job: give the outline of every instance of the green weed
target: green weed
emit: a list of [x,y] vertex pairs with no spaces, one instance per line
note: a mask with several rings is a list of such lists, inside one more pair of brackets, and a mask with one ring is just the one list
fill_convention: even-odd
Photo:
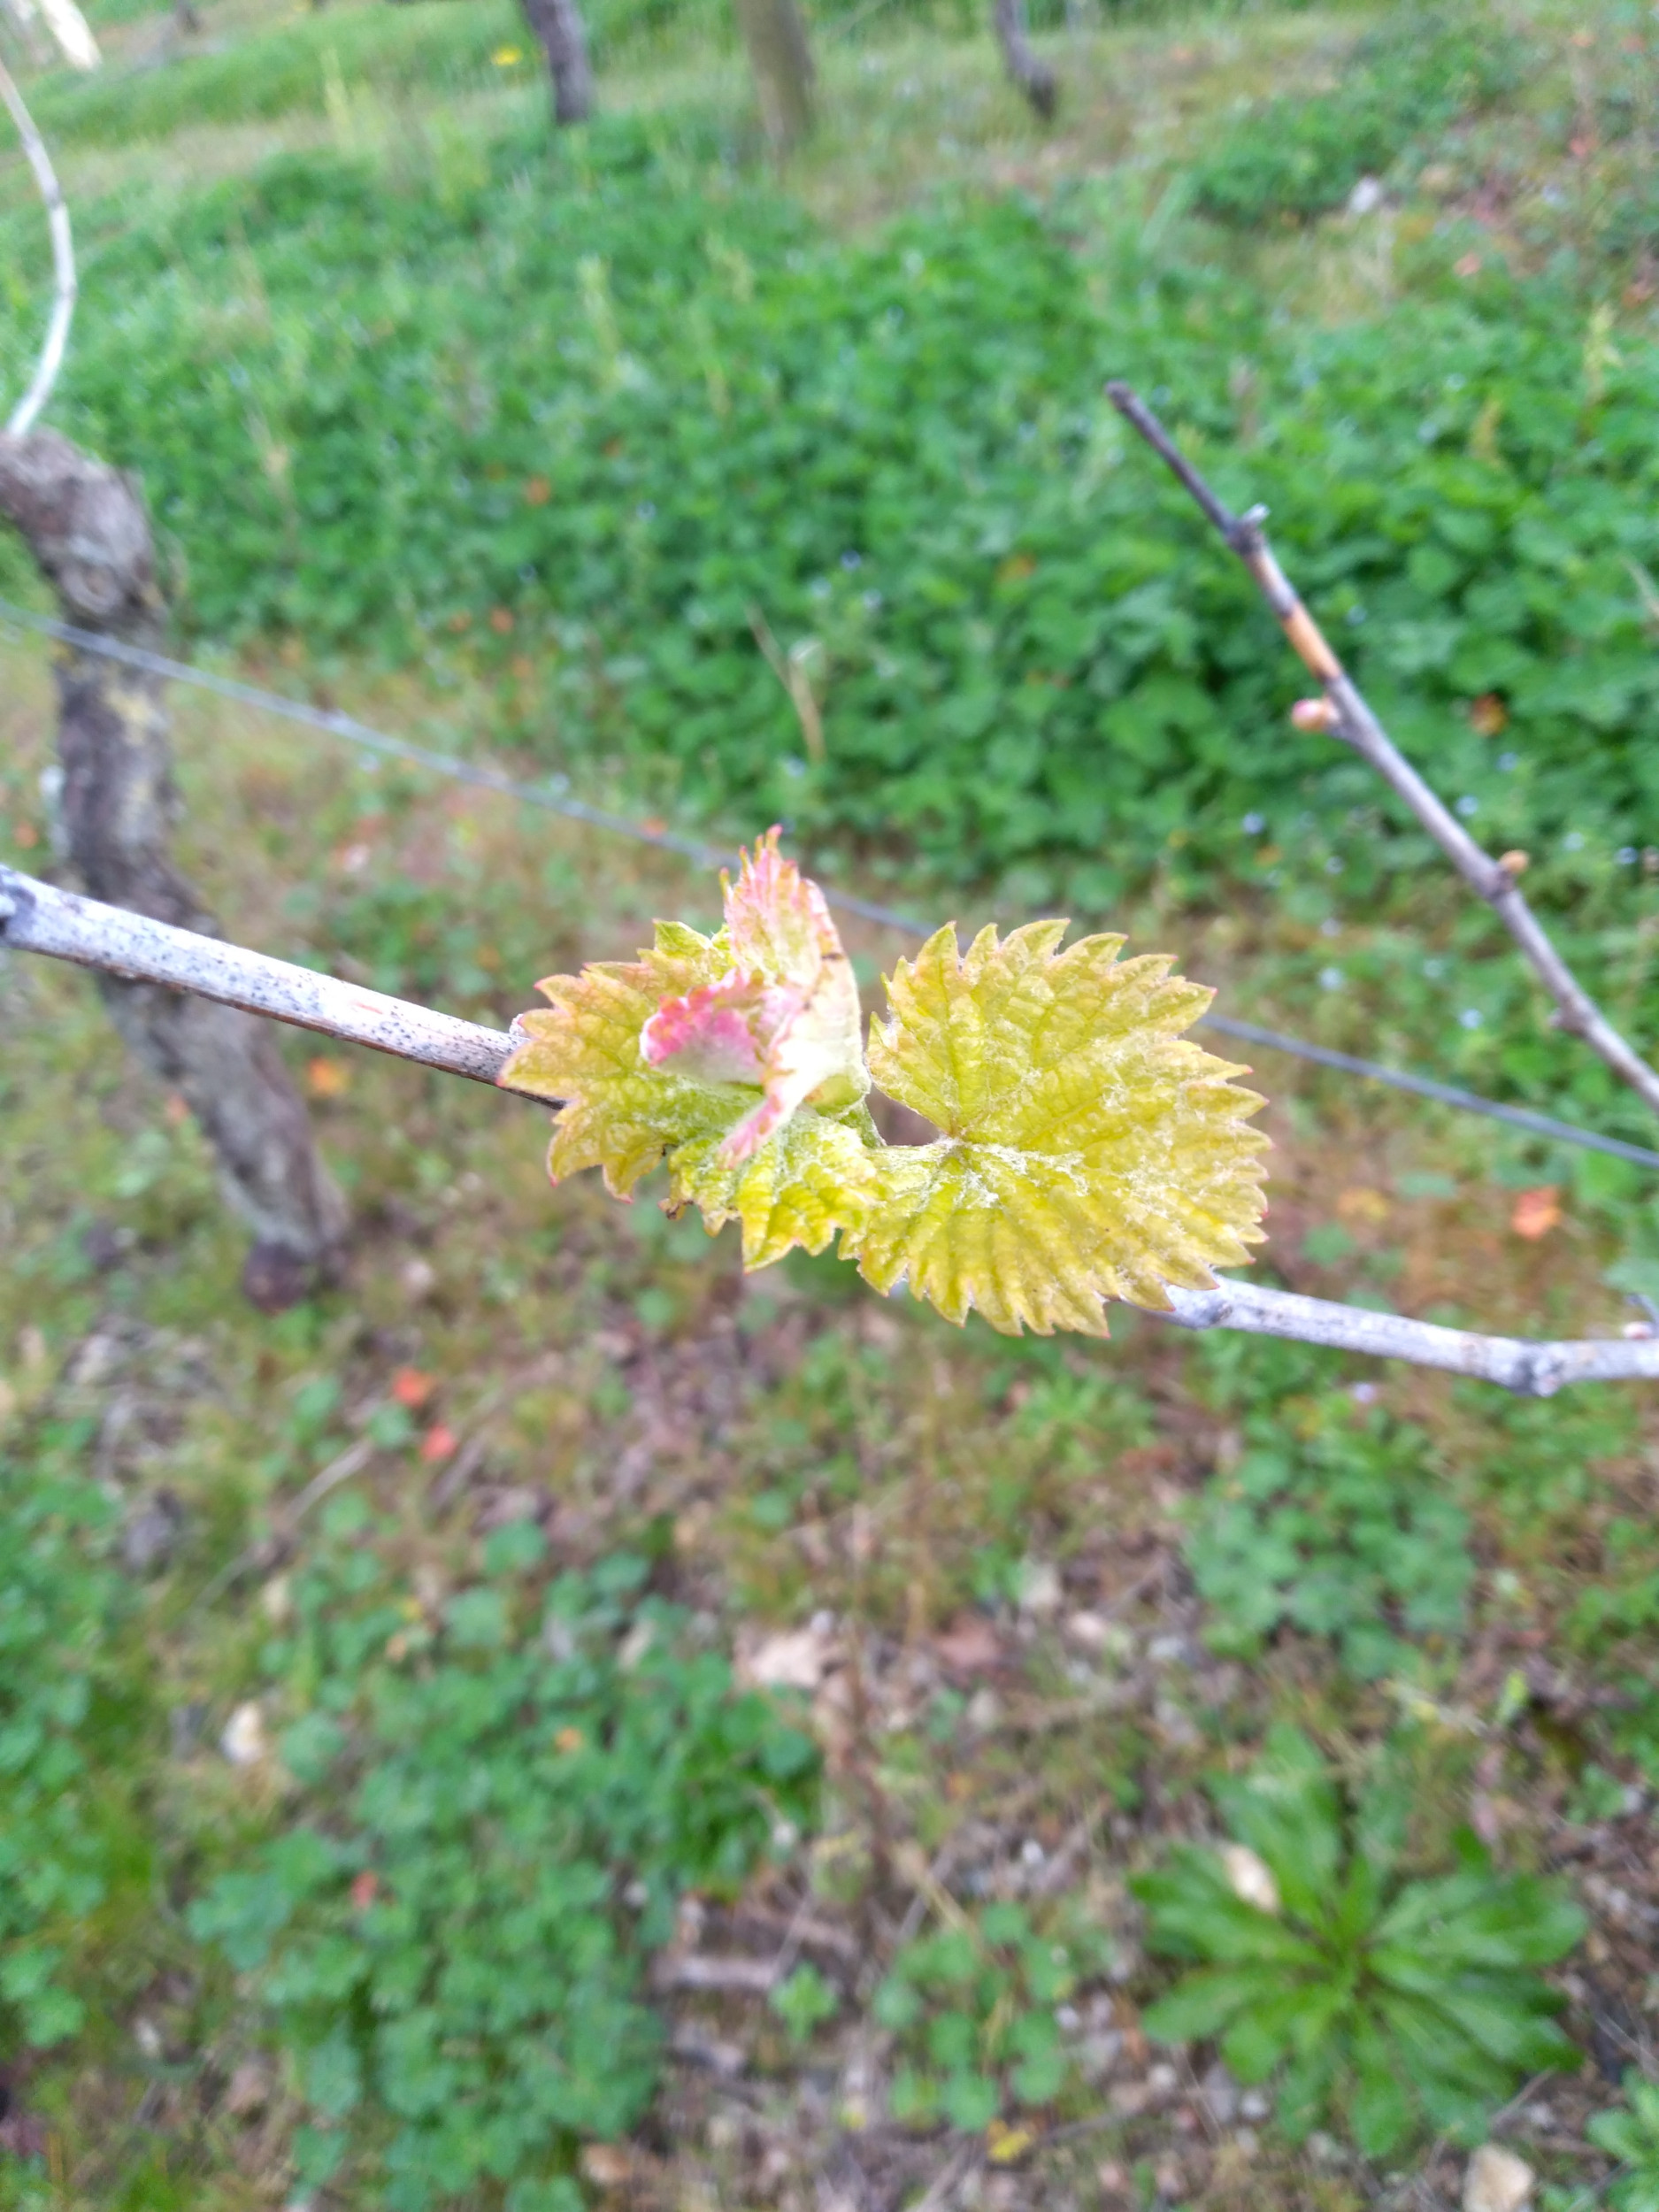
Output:
[[1521,2072],[1575,2067],[1579,2055],[1548,2018],[1563,2001],[1534,1970],[1558,1960],[1579,1940],[1585,1918],[1555,1886],[1531,1878],[1497,1876],[1471,1837],[1463,1843],[1461,1869],[1432,1880],[1399,1881],[1396,1863],[1403,1808],[1379,1790],[1361,1797],[1349,1817],[1316,1748],[1294,1729],[1271,1732],[1265,1758],[1247,1775],[1212,1785],[1218,1810],[1248,1857],[1243,1864],[1187,1846],[1165,1870],[1138,1878],[1133,1886],[1147,1909],[1152,1947],[1202,1964],[1143,2016],[1148,2032],[1171,2042],[1217,2037],[1227,2064],[1241,2081],[1262,2082],[1279,2070],[1278,2122],[1293,2140],[1302,2140],[1329,2111],[1340,2112],[1366,2156],[1383,2156],[1425,2125],[1470,2140]]
[[1244,228],[1277,217],[1312,218],[1340,204],[1364,174],[1384,175],[1412,142],[1432,138],[1466,111],[1488,107],[1514,93],[1525,81],[1529,61],[1525,42],[1488,19],[1409,7],[1392,13],[1335,65],[1336,83],[1327,91],[1268,100],[1233,125],[1191,172],[1189,189],[1200,212]]
[[1110,1962],[1104,1939],[1080,1919],[1039,1929],[1025,1907],[1012,1902],[994,1904],[899,1950],[874,2001],[874,2018],[896,2037],[902,2055],[892,2078],[891,2105],[895,2119],[926,2124],[943,2116],[956,2128],[981,2130],[1003,2109],[1052,2104],[1072,2078],[1072,2064],[1056,2010]]
[[542,1539],[533,1523],[508,1524],[486,1540],[481,1580],[427,1608],[365,1547],[366,1517],[350,1502],[333,1508],[326,1541],[296,1586],[296,1624],[266,1651],[265,1675],[288,1718],[280,1755],[306,1792],[303,1812],[245,1868],[226,1873],[191,1911],[192,1930],[255,1980],[296,2069],[309,2117],[294,2147],[303,2179],[314,2187],[342,2170],[375,2175],[394,2212],[455,2201],[490,2177],[517,2212],[551,2212],[579,2201],[565,2175],[576,2139],[625,2131],[646,2108],[656,2078],[659,2030],[639,1987],[644,1955],[668,1939],[682,1887],[728,1892],[810,1809],[816,1755],[759,1695],[734,1696],[726,1663],[690,1637],[684,1615],[648,1594],[646,1562],[625,1555],[542,1582]]
[[1588,2139],[1619,2162],[1605,2196],[1613,2212],[1659,2212],[1659,2087],[1632,2070],[1625,2075],[1626,2109],[1600,2113],[1588,2123]]
[[1246,1425],[1250,1447],[1236,1466],[1213,1482],[1194,1514],[1187,1555],[1197,1587],[1213,1611],[1208,1638],[1217,1649],[1251,1655],[1280,1623],[1335,1640],[1348,1671],[1366,1680],[1398,1669],[1408,1658],[1405,1637],[1457,1634],[1472,1573],[1467,1515],[1446,1494],[1425,1432],[1376,1411],[1362,1412],[1346,1393],[1252,1412]]
[[142,1732],[147,1717],[121,1652],[127,1589],[111,1557],[120,1514],[104,1489],[80,1471],[90,1432],[84,1423],[48,1426],[23,1456],[0,1450],[0,2050],[55,2046],[81,2029],[88,2008],[79,1983],[107,1927],[112,1893],[147,1879],[149,1843],[133,1801],[131,1769],[119,1756],[122,1736]]

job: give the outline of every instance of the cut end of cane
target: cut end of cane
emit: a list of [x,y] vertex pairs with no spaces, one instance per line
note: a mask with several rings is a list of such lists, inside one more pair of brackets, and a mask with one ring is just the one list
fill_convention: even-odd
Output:
[[1294,726],[1302,731],[1326,734],[1335,727],[1337,718],[1335,708],[1328,698],[1320,696],[1299,701],[1291,709],[1291,719]]
[[1507,851],[1500,856],[1498,865],[1512,878],[1519,878],[1530,865],[1530,856],[1525,851],[1517,849]]

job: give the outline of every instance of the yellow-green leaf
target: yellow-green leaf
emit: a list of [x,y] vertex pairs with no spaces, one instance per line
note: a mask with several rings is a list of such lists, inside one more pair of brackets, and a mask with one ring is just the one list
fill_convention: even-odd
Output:
[[1170,974],[1167,956],[1118,961],[1122,937],[1095,936],[1058,951],[1065,924],[1035,923],[1002,941],[987,927],[962,956],[952,927],[936,933],[913,963],[900,962],[888,986],[892,1016],[872,1031],[869,1066],[877,1086],[942,1131],[937,1144],[884,1149],[874,1156],[877,1196],[865,1222],[849,1227],[841,1248],[879,1290],[902,1280],[956,1322],[975,1309],[1001,1331],[1071,1329],[1105,1334],[1104,1302],[1115,1298],[1167,1310],[1166,1286],[1210,1287],[1214,1266],[1242,1263],[1262,1233],[1259,1156],[1268,1141],[1247,1125],[1263,1102],[1230,1082],[1240,1072],[1182,1038],[1213,995]]
[[555,1181],[596,1164],[613,1194],[624,1197],[673,1145],[695,1135],[726,1133],[753,1105],[757,1091],[746,1085],[706,1082],[649,1068],[641,1053],[641,1033],[665,1000],[684,996],[719,979],[730,964],[724,933],[710,940],[680,924],[657,925],[656,946],[637,962],[592,964],[579,977],[555,976],[538,985],[551,1005],[518,1017],[513,1033],[518,1045],[498,1079],[561,1103],[548,1160]]
[[666,1155],[671,1167],[670,1210],[695,1202],[713,1232],[730,1217],[741,1222],[746,1265],[763,1266],[801,1242],[816,1253],[867,1211],[873,1129],[859,1102],[867,1088],[856,985],[820,891],[779,853],[776,829],[745,854],[736,885],[723,875],[726,925],[710,939],[679,924],[657,924],[655,947],[633,964],[603,963],[541,984],[550,1007],[519,1017],[503,1082],[560,1102],[548,1164],[555,1179],[597,1164],[613,1193],[623,1196]]
[[742,856],[739,881],[721,878],[732,968],[719,981],[663,1004],[643,1032],[643,1051],[649,1064],[759,1084],[763,1096],[724,1141],[726,1160],[734,1164],[747,1158],[804,1103],[831,1112],[862,1100],[869,1081],[863,1057],[860,1007],[856,980],[820,889],[780,853],[776,826]]
[[859,1120],[826,1118],[809,1112],[795,1114],[744,1157],[734,1162],[718,1137],[697,1138],[679,1147],[671,1156],[671,1208],[690,1202],[700,1207],[710,1233],[733,1217],[741,1224],[744,1266],[751,1270],[771,1264],[798,1243],[815,1255],[826,1248],[837,1233],[864,1220],[874,1190],[872,1170],[877,1156]]

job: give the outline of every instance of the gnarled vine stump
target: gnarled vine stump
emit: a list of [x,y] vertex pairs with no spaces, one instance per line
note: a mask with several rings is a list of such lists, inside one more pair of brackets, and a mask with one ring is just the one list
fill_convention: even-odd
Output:
[[[100,987],[115,1027],[141,1062],[185,1101],[213,1148],[226,1198],[255,1234],[242,1278],[249,1297],[269,1311],[291,1303],[337,1269],[348,1226],[345,1203],[318,1156],[307,1112],[265,1025],[236,1010],[147,983],[100,978]],[[176,803],[161,679],[65,646],[57,663],[63,821],[70,857],[92,896],[178,926],[215,933],[195,891],[172,863],[167,841]],[[136,484],[52,431],[0,438],[0,515],[17,526],[56,592],[67,623],[155,650],[161,645],[165,617],[148,519]]]

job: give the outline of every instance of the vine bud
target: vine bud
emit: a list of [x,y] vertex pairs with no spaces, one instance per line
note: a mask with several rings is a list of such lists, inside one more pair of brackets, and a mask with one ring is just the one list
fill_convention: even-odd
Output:
[[1298,701],[1291,709],[1292,723],[1300,730],[1321,733],[1329,733],[1336,727],[1337,711],[1329,698],[1322,696]]

